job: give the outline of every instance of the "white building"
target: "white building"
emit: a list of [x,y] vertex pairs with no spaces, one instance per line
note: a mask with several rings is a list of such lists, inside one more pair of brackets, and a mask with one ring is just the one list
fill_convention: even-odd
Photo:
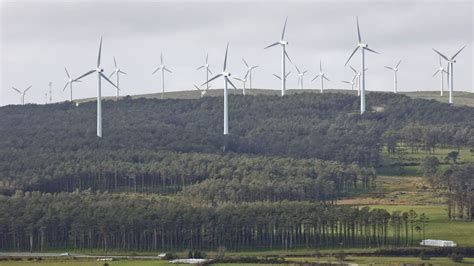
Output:
[[425,246],[442,247],[455,247],[457,246],[455,242],[448,240],[441,240],[425,239],[427,240],[422,240],[420,243],[420,245]]

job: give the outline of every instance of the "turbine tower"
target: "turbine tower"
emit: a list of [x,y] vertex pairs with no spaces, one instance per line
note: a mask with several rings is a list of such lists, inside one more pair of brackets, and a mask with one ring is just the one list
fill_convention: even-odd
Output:
[[213,74],[208,63],[208,54],[206,54],[205,64],[197,68],[197,70],[199,70],[205,68],[206,72],[206,91],[208,90],[210,86],[209,85],[208,80],[209,82],[209,74]]
[[296,71],[297,69],[298,79],[298,85],[301,90],[305,89],[304,88],[303,83],[304,79],[304,75],[309,71],[306,70],[301,72],[297,66],[295,64]]
[[252,89],[252,73],[253,69],[260,67],[258,65],[252,66],[249,65],[244,58],[242,58],[243,62],[245,65],[247,69],[247,72],[246,77],[248,73],[249,77],[249,89]]
[[119,95],[119,90],[120,92],[119,85],[119,76],[120,74],[124,74],[127,75],[127,73],[123,71],[119,68],[117,64],[115,56],[114,58],[113,56],[115,69],[109,76],[110,79],[113,75],[116,75],[116,96],[118,99]]
[[98,80],[97,101],[97,135],[98,137],[102,137],[102,114],[101,97],[102,99],[101,92],[101,84],[102,78],[104,79],[117,89],[117,86],[108,78],[103,74],[104,70],[101,66],[101,56],[102,40],[102,36],[100,40],[100,41],[98,54],[96,68],[89,71],[75,79],[74,81],[77,81],[91,74],[96,73],[97,73]]
[[439,72],[440,74],[441,79],[440,92],[440,96],[443,96],[444,90],[444,74],[447,74],[449,77],[449,74],[445,69],[442,64],[441,59],[441,55],[439,58],[439,66],[438,70],[434,73],[432,77],[436,76]]
[[322,63],[320,60],[320,73],[314,77],[311,81],[312,82],[318,78],[319,76],[321,80],[321,87],[320,92],[323,93],[324,87],[324,79],[328,81],[331,81],[325,76],[325,72],[324,74],[322,67]]
[[200,88],[200,87],[194,84],[193,84],[196,89],[200,92],[200,96],[201,98],[205,96],[206,92],[207,91]]
[[361,72],[359,84],[360,86],[360,91],[361,103],[360,108],[361,114],[364,114],[366,110],[365,95],[365,50],[378,54],[379,53],[375,51],[369,48],[368,49],[368,44],[363,43],[362,40],[359,27],[358,16],[357,19],[357,27],[358,39],[358,43],[356,47],[348,59],[345,64],[345,66],[360,47],[361,49]]
[[453,98],[454,84],[453,79],[454,73],[453,66],[454,68],[454,63],[456,63],[455,57],[467,46],[464,46],[456,53],[450,58],[447,57],[438,51],[434,49],[433,50],[440,56],[448,62],[448,74],[449,94],[449,103],[452,104],[453,102]]
[[285,73],[286,73],[285,65],[285,61],[286,57],[292,64],[291,60],[286,51],[286,46],[288,45],[288,41],[285,41],[284,39],[286,26],[288,17],[287,17],[285,21],[280,41],[274,43],[264,48],[265,49],[278,45],[280,45],[282,49],[282,68],[281,75],[282,77],[281,82],[282,80],[281,96],[285,96],[286,84],[286,77]]
[[49,85],[49,102],[52,103],[52,82],[50,81],[48,85]]
[[233,79],[237,80],[241,82],[242,82],[243,86],[243,90],[242,91],[243,95],[246,95],[246,88],[247,78],[249,74],[249,71],[247,71],[244,77],[244,78],[233,77]]
[[73,99],[73,92],[72,83],[76,82],[80,82],[82,81],[77,81],[71,78],[70,74],[69,74],[67,69],[65,66],[65,71],[68,78],[68,80],[65,85],[63,89],[63,92],[69,85],[70,91],[70,100],[72,103]]
[[223,67],[223,71],[201,85],[207,84],[211,81],[216,79],[222,76],[224,79],[224,126],[223,133],[224,135],[228,135],[228,91],[227,93],[228,88],[228,84],[232,84],[230,85],[236,89],[237,89],[235,85],[230,81],[229,77],[231,77],[231,73],[226,71],[227,67],[227,59],[229,43],[227,43]]
[[386,68],[393,71],[394,73],[394,93],[397,93],[398,91],[398,81],[397,76],[399,68],[398,68],[401,62],[401,59],[396,65],[395,67],[385,66],[385,68]]
[[25,89],[26,90],[21,91],[14,87],[12,87],[12,89],[19,93],[21,96],[21,104],[24,105],[24,101],[26,93],[32,86],[30,84],[30,86]]
[[163,61],[163,57],[161,53],[160,55],[160,59],[161,65],[156,68],[152,73],[153,74],[154,74],[159,70],[161,70],[162,84],[162,90],[161,99],[165,98],[164,97],[165,89],[165,85],[164,72],[166,71],[170,73],[172,73],[172,71],[167,68],[164,64]]

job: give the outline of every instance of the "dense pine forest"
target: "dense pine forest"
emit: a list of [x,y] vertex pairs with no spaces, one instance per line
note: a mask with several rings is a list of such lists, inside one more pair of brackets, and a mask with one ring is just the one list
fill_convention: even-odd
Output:
[[[397,147],[403,145],[413,150],[434,151],[439,148],[474,147],[474,108],[452,106],[434,101],[411,99],[405,96],[385,93],[368,93],[368,112],[362,116],[358,114],[359,98],[353,95],[336,93],[315,94],[306,93],[282,97],[230,95],[230,136],[222,135],[222,97],[206,97],[199,99],[124,99],[103,102],[104,138],[95,137],[95,102],[16,106],[0,107],[0,250],[45,250],[53,248],[90,248],[144,250],[216,249],[221,246],[235,250],[249,248],[292,248],[297,247],[410,245],[424,229],[429,218],[415,212],[391,213],[381,209],[360,208],[335,205],[339,198],[373,190],[377,179],[376,169],[383,164],[381,152],[398,153]],[[433,165],[432,184],[450,192],[450,208],[457,209],[466,217],[473,217],[472,182],[472,166],[453,166],[446,170],[427,160],[426,165]]]

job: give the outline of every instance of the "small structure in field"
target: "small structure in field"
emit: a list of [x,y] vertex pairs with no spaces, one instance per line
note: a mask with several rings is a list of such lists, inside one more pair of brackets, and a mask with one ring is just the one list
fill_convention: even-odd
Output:
[[173,264],[202,264],[211,261],[210,259],[176,259],[174,260],[168,261]]
[[446,240],[441,240],[425,239],[427,240],[422,240],[420,243],[420,245],[424,246],[443,247],[455,247],[457,246],[455,242],[454,241]]

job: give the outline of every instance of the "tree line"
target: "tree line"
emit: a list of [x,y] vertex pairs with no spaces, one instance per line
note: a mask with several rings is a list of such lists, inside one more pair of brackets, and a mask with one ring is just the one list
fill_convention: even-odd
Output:
[[186,201],[152,196],[81,192],[51,194],[35,192],[18,192],[10,197],[0,196],[0,250],[34,251],[58,248],[79,249],[95,249],[160,250],[164,251],[190,249],[213,250],[224,247],[230,250],[253,248],[277,249],[282,248],[288,249],[300,247],[379,247],[393,245],[405,246],[412,244],[419,239],[429,221],[424,214],[418,214],[414,211],[390,213],[383,209],[358,208],[346,206],[331,206],[317,203],[288,201],[248,203],[239,205],[223,204],[215,207],[190,204]]
[[[273,201],[286,200],[314,200],[331,201],[347,194],[370,190],[375,186],[376,175],[373,168],[364,168],[353,164],[347,165],[342,163],[312,159],[297,159],[282,157],[269,157],[232,154],[219,154],[160,152],[125,149],[111,151],[101,150],[80,150],[57,153],[43,149],[40,153],[32,149],[0,150],[0,192],[6,195],[12,195],[16,190],[48,192],[52,193],[91,189],[100,191],[171,194],[186,190],[181,194],[206,203],[215,204],[228,201],[236,203],[248,201],[268,200]],[[14,165],[9,161],[15,161]]]

